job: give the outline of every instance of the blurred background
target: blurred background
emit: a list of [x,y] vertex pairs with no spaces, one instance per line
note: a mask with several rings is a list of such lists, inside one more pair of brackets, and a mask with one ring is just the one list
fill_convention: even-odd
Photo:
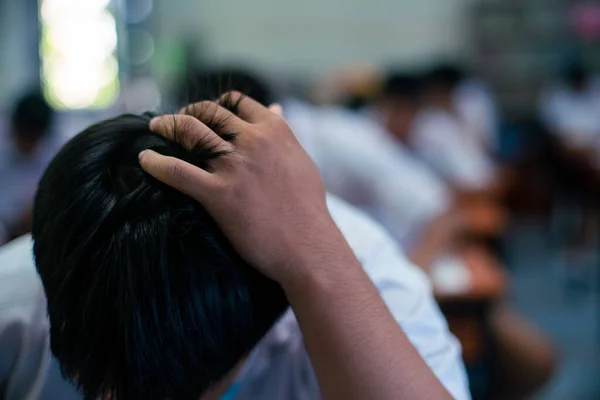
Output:
[[[600,399],[600,215],[597,204],[600,190],[600,69],[600,2],[589,0],[328,0],[279,1],[133,0],[0,0],[0,244],[27,232],[37,180],[60,145],[93,122],[125,112],[171,111],[203,96],[220,70],[220,82],[247,92],[261,84],[273,100],[282,101],[287,118],[299,135],[312,123],[314,153],[329,190],[364,209],[389,228],[412,260],[430,274],[441,307],[463,347],[474,398]],[[360,179],[349,164],[361,164],[370,180],[379,179],[384,192],[365,200],[362,189],[350,184]],[[437,196],[444,197],[444,210],[422,212],[415,209]],[[401,220],[416,225],[409,230],[394,217],[413,206],[415,212]],[[416,194],[431,181],[442,190]],[[497,394],[508,385],[520,386],[519,393]],[[381,150],[368,142],[377,135]],[[399,174],[383,174],[393,164]],[[436,262],[450,254],[453,261]]]

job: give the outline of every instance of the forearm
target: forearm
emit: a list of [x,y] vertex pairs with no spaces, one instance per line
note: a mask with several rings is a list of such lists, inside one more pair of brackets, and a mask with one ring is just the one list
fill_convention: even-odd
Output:
[[429,268],[438,257],[449,252],[456,244],[461,232],[462,224],[459,215],[452,211],[437,218],[427,225],[418,238],[415,239],[408,251],[408,257],[414,264],[419,266],[425,270]]
[[443,252],[444,246],[434,242],[427,237],[421,237],[415,246],[410,249],[407,254],[408,259],[415,265],[420,267],[425,271],[429,270],[433,263]]
[[448,399],[449,395],[419,355],[389,312],[375,288],[348,246],[340,234],[334,250],[330,248],[315,252],[308,258],[298,261],[305,264],[299,269],[308,272],[301,275],[293,282],[283,285],[301,327],[307,350],[317,377],[324,399]]
[[426,271],[431,267],[434,261],[447,252],[451,247],[452,241],[434,235],[430,235],[428,231],[426,231],[418,238],[408,252],[407,256],[411,262]]

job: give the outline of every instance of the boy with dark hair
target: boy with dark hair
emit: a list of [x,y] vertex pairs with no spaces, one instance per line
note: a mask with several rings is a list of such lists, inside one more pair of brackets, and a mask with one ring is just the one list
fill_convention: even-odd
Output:
[[0,132],[0,243],[28,232],[30,228],[31,218],[30,214],[36,185],[45,167],[52,156],[55,149],[49,142],[50,131],[54,112],[39,92],[30,92],[17,100],[11,112],[5,135]]
[[[71,141],[53,161],[41,183],[36,202],[34,229],[36,263],[47,295],[52,349],[67,375],[89,398],[214,399],[224,395],[234,399],[393,398],[449,397],[436,376],[456,399],[469,398],[458,348],[439,313],[423,274],[405,262],[390,239],[373,223],[339,201],[326,198],[318,174],[282,118],[247,98],[237,98],[230,111],[207,101],[187,110],[193,115],[169,115],[149,123],[148,117],[126,116],[94,126]],[[409,337],[421,356],[407,341]]]

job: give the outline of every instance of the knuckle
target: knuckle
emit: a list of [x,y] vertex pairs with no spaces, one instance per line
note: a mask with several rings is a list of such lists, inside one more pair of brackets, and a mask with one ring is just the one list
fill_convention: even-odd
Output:
[[206,115],[213,110],[214,110],[215,104],[214,102],[206,100],[199,102],[189,105],[186,109],[185,114],[194,118],[199,119]]
[[196,105],[195,103],[191,103],[182,108],[178,111],[178,115],[189,115],[193,116],[194,114],[194,109]]
[[220,96],[217,103],[221,106],[224,107],[228,109],[234,108],[234,104],[235,105],[242,99],[243,95],[243,94],[237,91],[227,91]]
[[196,104],[196,107],[201,110],[205,110],[208,108],[213,108],[215,105],[216,104],[212,101],[208,100],[204,100]]
[[195,126],[194,122],[194,118],[186,115],[187,116],[182,116],[178,121],[178,126],[176,126],[176,129],[182,132],[193,132]]
[[237,98],[243,95],[242,94],[242,93],[236,90],[229,90],[222,94],[221,98],[228,97]]

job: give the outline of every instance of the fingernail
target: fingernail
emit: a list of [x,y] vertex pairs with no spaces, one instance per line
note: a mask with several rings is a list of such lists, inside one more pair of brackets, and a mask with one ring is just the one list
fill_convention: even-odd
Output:
[[138,160],[141,161],[143,156],[146,154],[147,154],[148,150],[145,150],[141,151],[138,155]]
[[151,130],[155,128],[157,123],[158,123],[158,120],[160,120],[160,117],[155,117],[150,120],[149,126]]

